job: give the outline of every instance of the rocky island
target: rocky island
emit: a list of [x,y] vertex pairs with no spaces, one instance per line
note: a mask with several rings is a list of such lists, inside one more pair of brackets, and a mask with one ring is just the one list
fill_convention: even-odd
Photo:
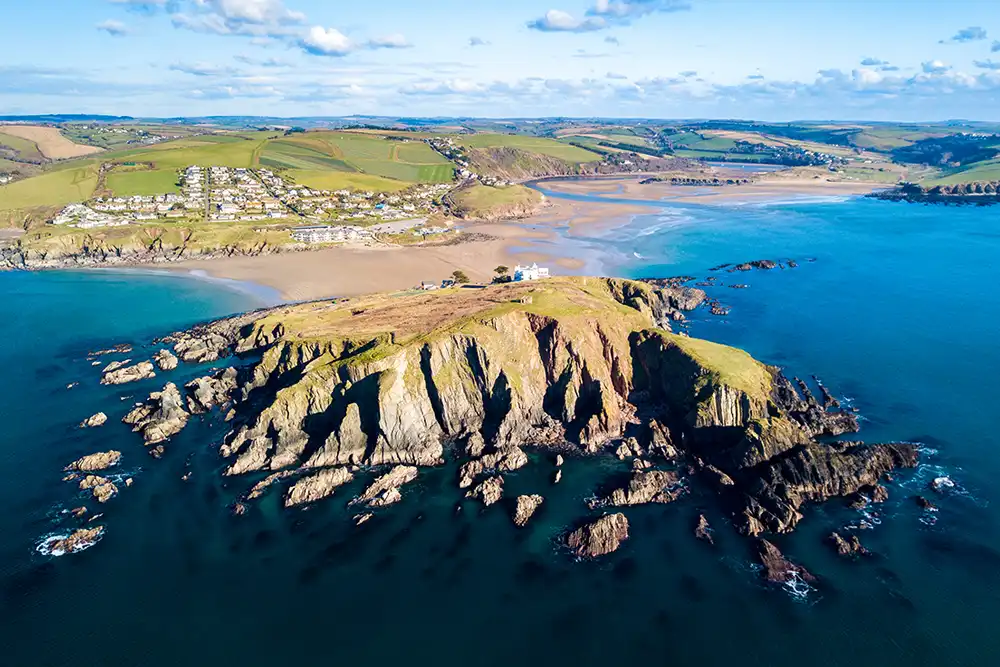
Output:
[[[888,471],[917,464],[914,445],[826,441],[859,428],[855,413],[839,408],[822,388],[819,401],[802,381],[794,382],[741,350],[672,333],[669,324],[704,302],[704,293],[671,281],[649,283],[607,278],[557,278],[535,282],[459,288],[409,295],[382,295],[280,306],[217,321],[163,338],[174,350],[156,357],[197,363],[229,361],[228,366],[180,387],[170,382],[124,418],[159,458],[165,442],[185,428],[190,418],[222,406],[230,429],[219,446],[226,476],[259,478],[233,509],[238,515],[273,486],[282,485],[285,507],[298,507],[321,501],[355,478],[365,480],[365,490],[348,502],[362,510],[357,523],[399,501],[423,468],[457,463],[457,485],[484,509],[502,502],[517,526],[524,526],[544,500],[543,493],[504,498],[504,476],[532,463],[525,450],[549,450],[555,458],[557,480],[564,455],[611,456],[631,461],[632,473],[581,507],[579,528],[565,532],[565,547],[581,558],[611,553],[629,537],[627,517],[607,509],[673,503],[691,483],[713,488],[737,531],[749,537],[793,531],[808,503],[875,493]],[[708,525],[701,516],[697,535],[710,540]]]

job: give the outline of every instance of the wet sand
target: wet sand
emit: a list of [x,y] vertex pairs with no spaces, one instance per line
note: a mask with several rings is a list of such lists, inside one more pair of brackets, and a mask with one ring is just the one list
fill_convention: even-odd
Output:
[[640,184],[641,177],[616,177],[601,179],[544,182],[544,187],[552,192],[600,196],[603,202],[583,201],[548,197],[545,208],[527,219],[488,223],[458,223],[463,231],[477,234],[476,240],[452,245],[353,247],[335,247],[313,251],[264,256],[183,262],[171,266],[171,270],[204,272],[211,277],[260,284],[277,290],[287,300],[302,300],[410,289],[425,281],[438,283],[456,270],[464,271],[474,282],[490,282],[496,266],[535,262],[548,265],[555,274],[583,271],[588,258],[578,255],[584,250],[564,241],[600,234],[629,223],[635,215],[655,212],[657,203],[733,204],[745,201],[780,200],[802,196],[841,196],[867,193],[880,186],[855,182],[833,182],[812,178],[799,178],[789,175],[768,177],[747,186],[707,187],[673,186],[666,184]]

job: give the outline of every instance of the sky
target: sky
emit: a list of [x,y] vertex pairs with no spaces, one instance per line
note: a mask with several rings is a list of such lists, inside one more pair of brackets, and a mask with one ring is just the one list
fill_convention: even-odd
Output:
[[456,117],[738,118],[781,121],[806,119],[926,121],[956,119],[1000,121],[1000,0],[105,0],[26,0],[7,3],[0,29],[0,114],[91,113],[153,117],[220,115],[315,116],[365,115]]

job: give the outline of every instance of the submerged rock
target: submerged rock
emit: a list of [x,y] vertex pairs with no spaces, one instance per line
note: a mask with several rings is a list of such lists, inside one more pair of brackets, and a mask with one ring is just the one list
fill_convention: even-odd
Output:
[[38,545],[37,550],[45,555],[60,556],[71,553],[76,553],[84,550],[97,543],[103,535],[105,529],[101,526],[87,529],[78,529],[69,535],[48,537]]
[[624,514],[618,513],[603,516],[599,519],[572,532],[567,537],[566,544],[577,556],[593,558],[608,554],[617,550],[624,541],[628,539],[628,521]]
[[520,447],[506,447],[495,452],[467,462],[460,467],[459,474],[459,488],[467,488],[472,485],[476,477],[485,472],[494,471],[509,472],[520,468],[528,464],[528,457]]
[[798,581],[802,581],[808,583],[813,582],[817,579],[804,568],[787,560],[776,546],[767,540],[761,539],[758,542],[758,557],[762,565],[765,578],[770,582],[782,584]]
[[81,421],[80,428],[96,428],[102,426],[107,422],[108,418],[106,414],[102,412],[98,412],[82,422]]
[[417,467],[400,465],[393,468],[387,473],[378,478],[356,499],[352,503],[362,504],[373,508],[385,506],[399,502],[402,498],[399,487],[416,479],[418,472]]
[[108,479],[97,475],[88,475],[79,481],[79,488],[82,490],[90,490],[92,495],[96,501],[103,504],[118,494],[118,489],[116,485]]
[[154,367],[151,362],[145,361],[132,366],[129,366],[115,369],[105,373],[101,380],[101,385],[119,385],[147,379],[155,377]]
[[847,557],[848,556],[869,555],[870,552],[861,544],[859,538],[853,534],[846,538],[834,531],[827,539],[827,540],[835,549],[839,555]]
[[287,491],[284,502],[285,507],[291,507],[317,501],[333,494],[336,488],[352,481],[355,477],[350,470],[344,467],[339,467],[321,470],[298,480]]
[[179,366],[179,361],[177,357],[169,351],[165,349],[162,349],[153,355],[153,360],[157,365],[161,371],[170,371],[175,369]]
[[80,458],[64,468],[65,471],[89,472],[100,471],[115,466],[120,462],[122,455],[119,451],[112,450],[107,452],[101,452],[88,455]]
[[540,495],[522,495],[517,497],[513,515],[512,517],[514,524],[518,527],[524,527],[543,503],[545,499]]
[[704,515],[699,515],[694,531],[696,538],[706,541],[710,544],[714,544],[714,540],[712,534],[712,530],[707,519]]
[[133,409],[122,421],[132,426],[134,432],[142,433],[144,440],[148,446],[164,442],[181,431],[185,427],[190,416],[184,409],[181,395],[177,387],[172,383],[168,383],[161,392],[152,392],[147,401]]
[[923,509],[932,511],[936,510],[936,506],[928,499],[922,496],[915,496],[915,501],[917,505]]
[[254,485],[248,492],[246,496],[246,501],[255,500],[259,498],[274,484],[279,481],[295,475],[296,471],[282,471],[273,473]]
[[503,478],[499,476],[494,476],[486,479],[479,484],[466,494],[467,497],[479,500],[487,507],[501,500],[503,495]]
[[87,507],[83,506],[75,508],[70,511],[73,517],[78,518],[82,518],[88,511]]

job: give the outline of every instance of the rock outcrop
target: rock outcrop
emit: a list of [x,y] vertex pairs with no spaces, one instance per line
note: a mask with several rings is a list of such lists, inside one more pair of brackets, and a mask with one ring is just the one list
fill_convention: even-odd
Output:
[[107,452],[102,452],[96,453],[82,457],[65,467],[65,471],[88,472],[95,472],[104,470],[117,465],[120,462],[122,455],[119,451],[112,450]]
[[110,480],[104,477],[93,475],[87,475],[79,481],[79,488],[82,490],[89,490],[96,501],[103,504],[118,494],[118,487]]
[[835,531],[826,539],[840,555],[846,557],[865,555],[869,555],[869,551],[862,545],[859,539],[855,534],[845,538]]
[[503,478],[499,476],[493,476],[484,480],[479,484],[467,493],[467,497],[479,500],[487,507],[501,500],[503,496]]
[[647,470],[635,472],[626,487],[616,489],[602,501],[598,501],[595,505],[622,506],[629,506],[653,503],[668,503],[673,501],[683,493],[683,488],[679,486],[680,478],[676,473],[669,471]]
[[521,495],[516,498],[512,520],[517,527],[524,527],[544,502],[544,498],[540,495]]
[[57,556],[79,552],[95,544],[102,537],[105,529],[102,525],[91,528],[79,529],[66,536],[56,536],[45,540],[39,545],[38,550],[48,555]]
[[123,422],[132,426],[134,432],[141,433],[146,444],[153,445],[164,442],[181,431],[185,427],[190,416],[184,408],[184,402],[178,388],[172,383],[168,383],[161,392],[152,392],[147,401],[139,405],[126,415]]
[[339,467],[321,470],[298,480],[287,491],[284,502],[285,508],[315,502],[332,495],[337,488],[354,480],[354,475],[350,470],[344,467]]
[[506,447],[500,450],[467,462],[460,467],[459,474],[459,488],[467,488],[472,485],[476,477],[488,471],[508,472],[518,469],[528,464],[528,457],[521,448],[516,447]]
[[153,355],[153,360],[161,371],[170,371],[176,369],[179,364],[178,358],[168,350],[164,349],[161,349]]
[[108,418],[106,414],[102,412],[98,412],[82,422],[81,421],[80,428],[96,428],[102,426],[107,422]]
[[704,515],[699,515],[694,531],[696,538],[707,542],[710,544],[714,544],[714,539],[712,534],[712,530],[707,519]]
[[763,573],[768,582],[782,584],[800,581],[810,583],[816,580],[815,576],[802,567],[787,560],[778,548],[769,541],[761,539],[758,543],[758,558],[763,567]]
[[572,532],[567,536],[566,544],[578,557],[596,558],[616,551],[629,536],[629,523],[624,514],[618,513],[604,516],[594,522],[587,524]]
[[132,366],[117,367],[103,374],[101,381],[101,385],[119,385],[147,379],[155,377],[154,367],[151,362],[145,361]]
[[387,473],[378,478],[356,499],[351,503],[360,504],[373,508],[386,506],[400,501],[402,497],[399,489],[403,485],[416,479],[418,472],[417,467],[400,465],[394,467]]
[[238,374],[236,368],[228,368],[214,375],[198,378],[186,384],[188,411],[192,414],[206,414],[216,407],[227,405],[238,386],[237,380]]

